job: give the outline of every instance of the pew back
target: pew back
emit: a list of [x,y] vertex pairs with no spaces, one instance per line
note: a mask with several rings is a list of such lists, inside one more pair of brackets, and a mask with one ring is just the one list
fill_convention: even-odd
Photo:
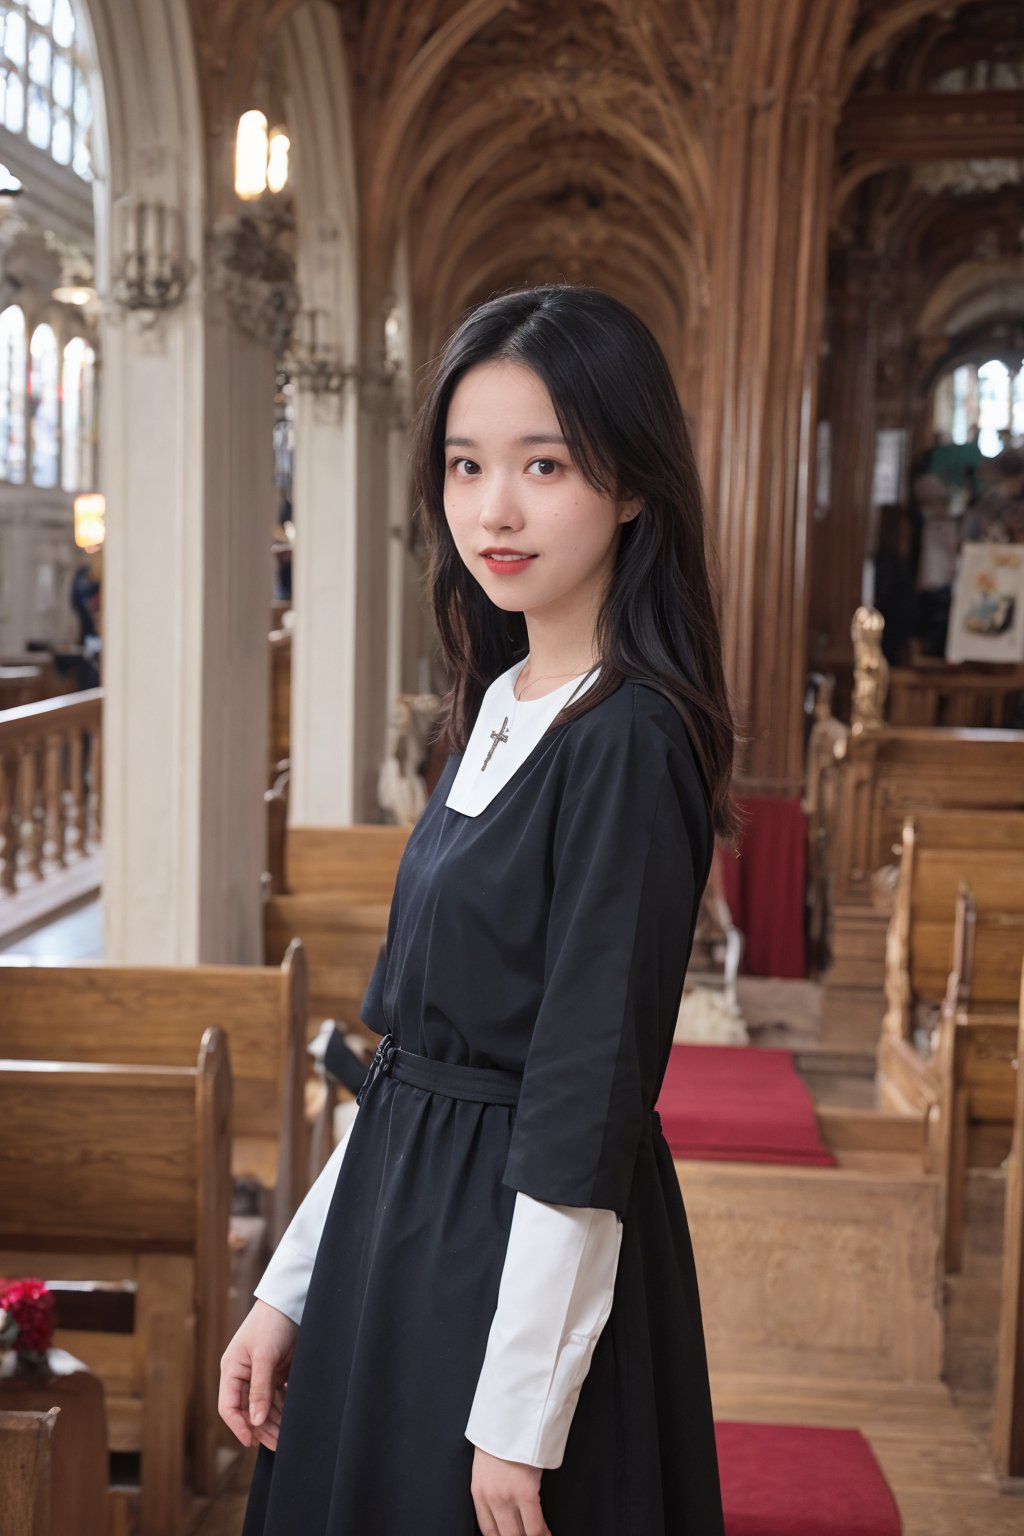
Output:
[[1014,1063],[1017,1038],[1021,964],[1024,960],[1024,880],[1020,891],[1009,891],[1018,911],[979,911],[972,887],[962,881],[956,899],[953,941],[953,961],[939,1023],[936,1057],[940,1112],[935,1141],[937,1160],[945,1191],[944,1246],[946,1269],[953,1273],[961,1268],[964,1212],[968,1167],[1000,1165],[1006,1153],[1013,1125],[1016,1089]]
[[47,1411],[0,1411],[0,1487],[3,1491],[3,1508],[0,1512],[0,1536],[53,1536],[50,1516],[51,1440],[59,1409],[52,1408]]
[[390,903],[398,867],[410,830],[407,826],[359,825],[332,828],[314,827],[291,827],[287,830],[285,860],[285,890],[292,895],[331,895],[352,904],[386,906]]
[[[909,1028],[909,1011],[913,1000],[942,1003],[954,963],[953,942],[957,900],[961,883],[969,882],[978,915],[1024,913],[1024,812],[977,811],[923,811],[907,817],[903,826],[902,853],[894,911],[890,927],[887,1030],[905,1037]],[[1016,966],[1017,929],[1014,923],[996,919],[979,927],[975,938],[972,995],[976,1005],[1004,997],[1007,968]]]
[[227,1040],[218,1028],[205,1031],[194,1068],[4,1060],[0,1064],[0,1243],[0,1271],[64,1280],[127,1282],[135,1287],[133,1331],[129,1337],[85,1333],[62,1339],[105,1381],[112,1448],[142,1451],[142,1529],[145,1536],[180,1536],[185,1468],[185,1430],[190,1398],[193,1429],[192,1480],[197,1493],[212,1492],[216,1476],[218,1360],[224,1347],[228,1274],[231,1084]]
[[7,1057],[90,1063],[121,1062],[150,1067],[192,1066],[206,1028],[224,1028],[230,1041],[234,1101],[232,1159],[235,1176],[257,1176],[274,1194],[271,1228],[278,1237],[308,1187],[309,1160],[303,1098],[308,1058],[305,1050],[308,1007],[307,959],[299,942],[291,942],[283,948],[279,967],[227,966],[192,967],[0,961],[0,1016],[3,1020],[2,1049]]
[[1007,1163],[999,1346],[997,1357],[997,1377],[993,1435],[993,1453],[997,1472],[1004,1477],[1024,1478],[1024,970],[1022,966],[1019,1000],[1017,1047],[1015,1062],[1015,1112],[1011,1151]]
[[358,1032],[358,1012],[388,924],[389,908],[386,904],[355,904],[332,895],[280,896],[267,901],[264,914],[265,958],[271,964],[298,935],[308,957],[310,977],[309,988],[309,1034],[314,1034],[324,1018],[336,1018]]
[[835,855],[833,901],[871,901],[871,873],[892,861],[894,845],[899,846],[902,825],[907,815],[937,808],[972,810],[1024,810],[1024,731],[907,728],[878,730],[848,737],[841,769]]
[[268,746],[269,750],[268,783],[272,786],[290,757],[290,728],[292,649],[292,631],[283,629],[277,629],[270,632],[270,670]]

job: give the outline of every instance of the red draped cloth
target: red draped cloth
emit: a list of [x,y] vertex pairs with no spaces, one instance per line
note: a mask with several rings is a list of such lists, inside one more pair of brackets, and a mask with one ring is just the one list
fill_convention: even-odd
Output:
[[804,926],[806,847],[805,815],[799,800],[737,796],[737,802],[745,815],[745,826],[738,856],[729,851],[719,851],[724,895],[735,922],[746,937],[743,965],[745,974],[785,978],[803,978],[806,973]]

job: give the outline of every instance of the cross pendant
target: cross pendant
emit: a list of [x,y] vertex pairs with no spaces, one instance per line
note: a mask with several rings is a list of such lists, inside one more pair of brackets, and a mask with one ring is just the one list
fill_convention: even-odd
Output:
[[499,730],[491,732],[492,744],[481,766],[481,772],[485,769],[489,762],[499,742],[507,742],[509,739],[506,729],[508,722],[508,716],[506,715]]

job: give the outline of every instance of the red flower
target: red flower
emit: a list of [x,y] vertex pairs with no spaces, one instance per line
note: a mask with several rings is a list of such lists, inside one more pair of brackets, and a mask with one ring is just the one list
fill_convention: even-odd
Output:
[[18,1281],[8,1282],[0,1281],[0,1310],[7,1314],[5,1333],[9,1333],[11,1324],[15,1324],[16,1332],[9,1341],[20,1355],[45,1355],[50,1345],[54,1329],[54,1299],[41,1279],[27,1278]]

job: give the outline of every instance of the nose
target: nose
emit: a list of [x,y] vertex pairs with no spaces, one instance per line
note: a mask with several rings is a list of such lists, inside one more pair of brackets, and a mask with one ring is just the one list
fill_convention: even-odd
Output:
[[500,532],[522,529],[523,523],[522,513],[512,486],[504,476],[497,474],[491,480],[482,497],[478,517],[479,525],[484,532],[493,535]]

